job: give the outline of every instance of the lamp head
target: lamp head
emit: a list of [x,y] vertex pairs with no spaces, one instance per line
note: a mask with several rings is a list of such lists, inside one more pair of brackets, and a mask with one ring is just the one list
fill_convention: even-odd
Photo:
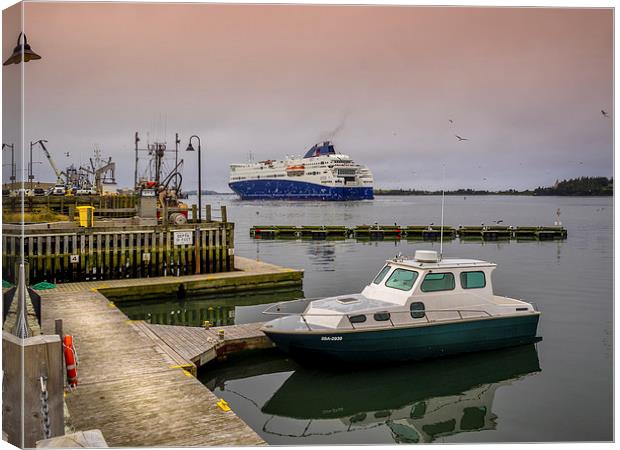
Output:
[[[27,41],[26,35],[22,33],[18,36],[17,45],[13,50],[13,54],[3,63],[4,66],[12,64],[18,64],[23,61],[24,62],[28,62],[31,60],[36,60],[41,59],[41,56],[35,53],[31,48]],[[23,44],[19,43],[23,34],[24,40]]]
[[186,150],[187,151],[195,151],[195,150],[191,142],[192,141],[190,141]]

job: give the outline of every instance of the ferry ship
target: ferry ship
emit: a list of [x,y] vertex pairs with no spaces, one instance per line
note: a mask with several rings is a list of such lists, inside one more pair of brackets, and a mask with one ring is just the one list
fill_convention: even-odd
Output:
[[305,200],[320,200],[343,201],[373,199],[373,175],[366,166],[357,164],[347,155],[336,153],[332,142],[326,141],[311,147],[302,158],[294,158],[283,160],[266,160],[255,163],[239,164],[231,164],[230,169],[229,187],[244,200],[261,199]]

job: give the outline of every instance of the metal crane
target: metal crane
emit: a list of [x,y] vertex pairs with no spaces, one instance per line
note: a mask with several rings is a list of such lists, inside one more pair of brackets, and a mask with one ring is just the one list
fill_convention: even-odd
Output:
[[45,140],[42,139],[38,141],[34,143],[34,145],[38,143],[43,150],[55,174],[57,178],[57,184],[60,184],[64,185],[64,182],[62,177],[63,173],[57,169],[57,168],[50,153],[47,149],[44,143],[46,143],[49,141]]

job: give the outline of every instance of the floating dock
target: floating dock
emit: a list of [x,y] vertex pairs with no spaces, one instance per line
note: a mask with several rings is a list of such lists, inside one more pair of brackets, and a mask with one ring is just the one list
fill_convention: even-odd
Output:
[[[224,327],[212,329],[188,328],[188,337],[180,332],[187,327],[158,326],[129,320],[102,292],[109,287],[95,285],[103,282],[86,282],[61,285],[54,289],[39,292],[44,305],[42,326],[44,333],[55,334],[55,319],[62,319],[64,333],[73,336],[80,363],[78,368],[79,382],[78,388],[66,396],[70,425],[77,430],[99,429],[110,446],[146,447],[219,446],[244,446],[265,445],[264,441],[232,411],[225,411],[217,404],[219,399],[194,377],[195,367],[219,355],[244,348],[267,345],[266,338],[261,338],[256,325]],[[235,284],[235,276],[262,276],[270,272],[276,277],[291,270],[238,258],[237,267],[246,267],[245,271],[194,276],[226,278],[228,283]],[[143,280],[111,280],[117,288]],[[172,278],[156,279],[144,280],[150,284],[174,282]]]
[[465,240],[471,239],[476,240],[554,240],[567,238],[567,229],[561,226],[505,226],[501,225],[479,226],[460,226],[456,228],[451,226],[442,227],[435,225],[411,225],[407,226],[374,224],[350,227],[342,226],[323,226],[255,225],[250,230],[250,236],[256,239],[340,239],[353,238],[359,240],[396,240],[400,239],[432,241],[439,240],[443,234],[443,239],[452,239],[459,238]]
[[232,353],[248,350],[273,348],[273,343],[260,329],[263,323],[256,323],[206,328],[169,325],[150,324],[143,321],[134,321],[132,326],[159,347],[163,353],[169,356],[174,364],[181,366],[196,376],[198,368],[216,359],[225,357]]

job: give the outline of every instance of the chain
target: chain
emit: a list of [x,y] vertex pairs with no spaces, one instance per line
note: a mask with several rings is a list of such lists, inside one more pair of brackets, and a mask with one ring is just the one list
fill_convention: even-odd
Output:
[[47,388],[47,377],[41,376],[40,379],[41,393],[40,397],[41,401],[42,423],[43,433],[44,438],[47,439],[51,437],[48,398],[49,398]]

